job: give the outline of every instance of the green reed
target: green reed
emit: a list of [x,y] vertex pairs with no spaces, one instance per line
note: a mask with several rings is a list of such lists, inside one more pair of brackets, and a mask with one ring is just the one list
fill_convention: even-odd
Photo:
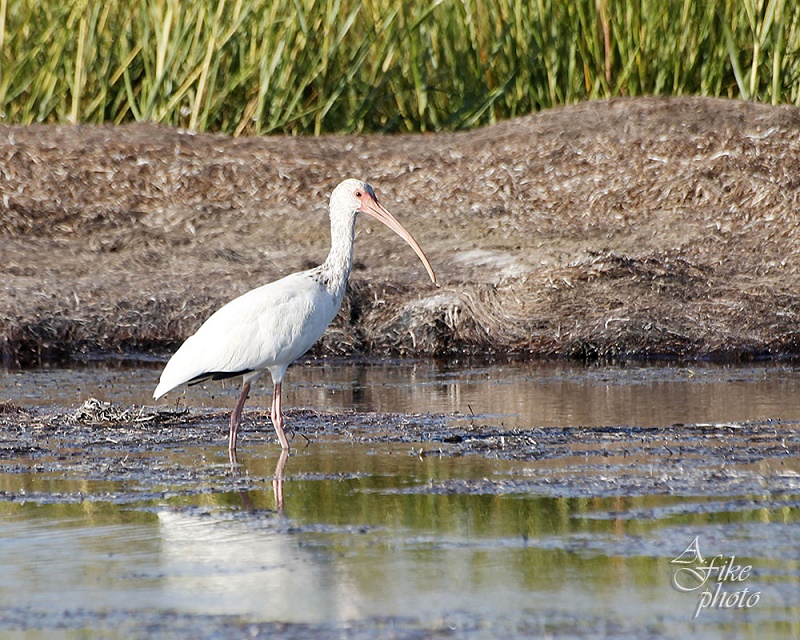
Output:
[[387,0],[57,0],[0,0],[0,113],[4,122],[118,122],[146,119],[196,129],[240,134],[442,130],[467,128],[561,104],[613,96],[694,94],[742,98],[775,103],[800,103],[800,5],[784,0],[726,0],[722,2],[610,0],[428,0],[406,4]]

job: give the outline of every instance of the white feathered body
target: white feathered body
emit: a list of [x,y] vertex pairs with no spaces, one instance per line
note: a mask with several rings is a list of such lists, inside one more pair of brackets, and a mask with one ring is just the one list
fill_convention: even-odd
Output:
[[208,373],[242,373],[245,382],[254,382],[264,371],[269,370],[275,383],[281,381],[289,365],[312,347],[335,317],[341,305],[344,286],[331,290],[326,284],[323,271],[319,268],[295,273],[241,295],[218,310],[191,336],[187,339],[166,365],[154,394],[156,399],[178,386]]
[[[289,365],[307,351],[322,335],[339,310],[352,268],[355,224],[358,211],[364,211],[392,229],[410,245],[421,259],[434,283],[435,275],[422,250],[407,230],[379,204],[372,187],[362,181],[350,179],[339,184],[331,195],[329,210],[331,233],[331,249],[326,259],[319,267],[287,276],[282,279],[250,291],[228,303],[211,316],[179,349],[167,363],[154,394],[157,399],[181,384],[208,378],[243,376],[243,391],[232,417],[230,449],[234,451],[236,428],[250,386],[265,371],[270,371],[277,393],[273,395],[273,422],[280,421],[280,385]],[[288,447],[279,423],[276,427],[284,448]]]

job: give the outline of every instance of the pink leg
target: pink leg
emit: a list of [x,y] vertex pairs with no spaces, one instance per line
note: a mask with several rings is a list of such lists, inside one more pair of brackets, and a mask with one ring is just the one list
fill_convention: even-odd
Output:
[[244,405],[248,397],[251,386],[249,382],[244,384],[236,406],[231,415],[230,421],[229,440],[229,453],[232,462],[235,462],[236,452],[237,432],[242,419],[242,414]]
[[289,444],[283,429],[283,422],[281,402],[281,383],[277,381],[274,385],[271,409],[271,418],[279,440],[283,450],[289,450]]

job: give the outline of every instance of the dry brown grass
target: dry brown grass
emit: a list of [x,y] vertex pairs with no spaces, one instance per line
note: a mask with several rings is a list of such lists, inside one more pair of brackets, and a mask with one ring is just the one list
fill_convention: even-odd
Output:
[[411,252],[389,232],[364,219],[358,223],[357,265],[342,313],[316,349],[316,353],[481,354],[582,357],[743,357],[799,355],[800,110],[734,101],[684,98],[616,100],[554,110],[473,132],[433,135],[241,139],[188,133],[152,125],[117,127],[0,127],[0,243],[2,359],[8,364],[99,351],[166,351],[188,335],[216,307],[245,290],[325,258],[328,240],[325,206],[328,193],[342,177],[362,176],[375,186],[384,203],[413,231],[436,268],[441,287],[430,286]]

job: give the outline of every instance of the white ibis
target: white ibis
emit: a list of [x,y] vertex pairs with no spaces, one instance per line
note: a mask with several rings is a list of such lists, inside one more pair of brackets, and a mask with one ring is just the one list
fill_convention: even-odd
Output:
[[423,251],[408,231],[379,203],[372,187],[363,181],[348,178],[335,188],[330,198],[331,249],[325,261],[318,267],[295,273],[245,293],[225,305],[208,318],[195,334],[189,337],[167,363],[153,396],[157,399],[180,385],[243,376],[243,387],[230,419],[229,454],[234,461],[238,428],[241,422],[243,409],[252,385],[266,371],[270,372],[273,383],[271,418],[282,448],[290,448],[284,431],[281,403],[281,385],[288,367],[318,340],[338,313],[352,267],[355,224],[358,212],[365,212],[382,222],[406,241],[421,259],[432,281],[436,282],[433,270]]

